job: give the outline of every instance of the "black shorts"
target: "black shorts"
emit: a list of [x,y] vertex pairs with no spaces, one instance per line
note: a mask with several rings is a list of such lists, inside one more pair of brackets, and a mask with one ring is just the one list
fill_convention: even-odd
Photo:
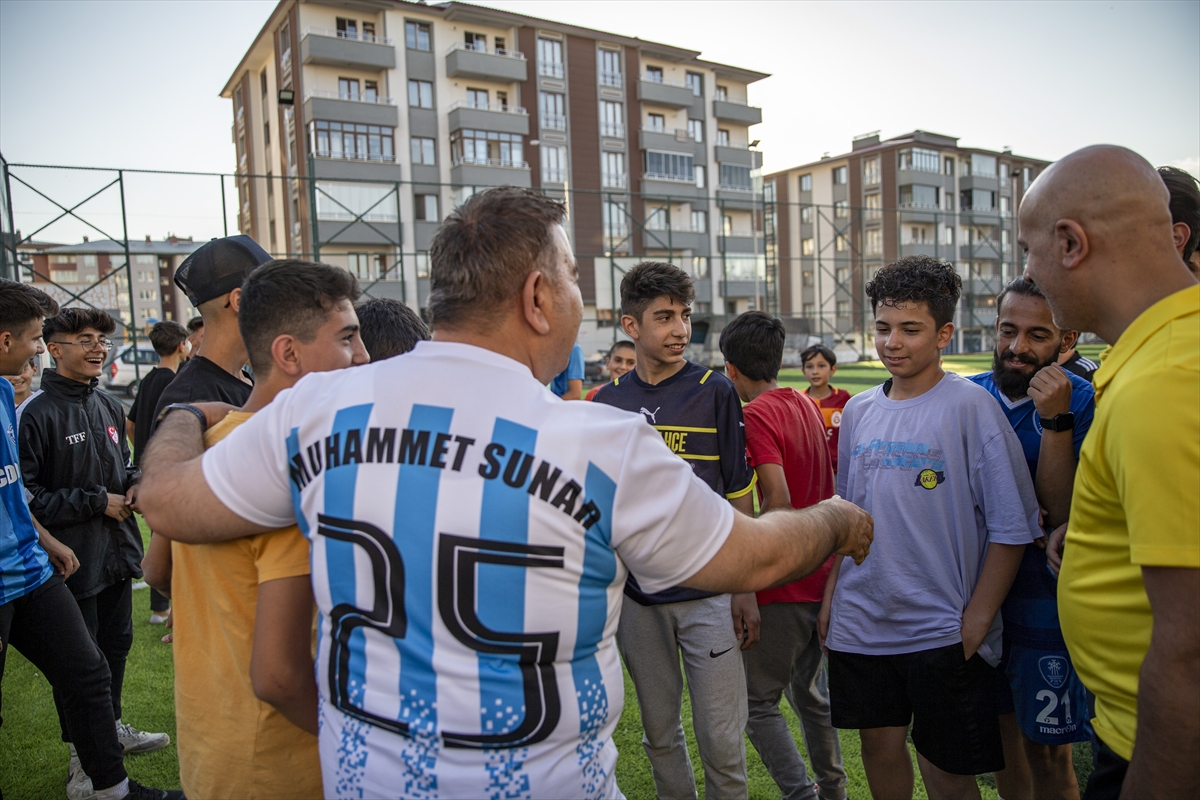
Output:
[[866,655],[829,651],[829,689],[833,727],[852,729],[912,726],[911,736],[917,752],[938,768],[951,774],[972,775],[1002,770],[1004,762],[997,710],[996,671],[977,654],[965,661],[961,643],[943,647],[898,655]]

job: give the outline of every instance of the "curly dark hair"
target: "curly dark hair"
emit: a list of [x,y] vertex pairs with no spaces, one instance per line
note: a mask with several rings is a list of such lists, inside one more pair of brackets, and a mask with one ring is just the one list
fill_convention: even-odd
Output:
[[636,264],[622,279],[620,289],[622,314],[632,316],[640,322],[643,314],[653,301],[660,297],[666,296],[686,306],[691,306],[695,296],[695,290],[691,277],[681,269],[669,263],[653,261],[646,261]]
[[953,320],[954,314],[962,289],[962,281],[952,264],[922,255],[905,257],[880,269],[872,280],[866,284],[865,291],[870,299],[873,313],[880,305],[889,306],[911,302],[925,304],[939,329]]

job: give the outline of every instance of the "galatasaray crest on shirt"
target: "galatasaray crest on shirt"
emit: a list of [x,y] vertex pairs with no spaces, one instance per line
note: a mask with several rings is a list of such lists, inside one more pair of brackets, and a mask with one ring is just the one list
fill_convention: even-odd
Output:
[[107,432],[109,436],[116,445],[119,445],[119,436],[117,430],[114,426],[107,426]]

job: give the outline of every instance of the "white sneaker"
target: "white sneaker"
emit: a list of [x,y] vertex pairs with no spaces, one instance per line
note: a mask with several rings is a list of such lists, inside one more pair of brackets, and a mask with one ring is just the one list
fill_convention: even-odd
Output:
[[117,723],[117,734],[125,755],[139,753],[145,753],[155,751],[167,747],[170,742],[169,734],[143,732],[126,723]]
[[72,755],[69,760],[66,788],[66,793],[68,800],[92,800],[96,797],[91,780],[84,771],[77,757]]
[[149,588],[148,584],[144,580],[140,580],[135,582],[131,586],[131,590],[139,590]]
[[169,619],[167,613],[152,612],[149,619],[149,624],[154,625],[160,625],[165,623]]

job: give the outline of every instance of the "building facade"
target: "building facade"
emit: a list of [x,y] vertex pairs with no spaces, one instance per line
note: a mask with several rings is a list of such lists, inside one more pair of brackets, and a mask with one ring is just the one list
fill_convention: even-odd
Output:
[[806,320],[811,332],[821,336],[845,355],[875,357],[869,304],[863,288],[878,268],[907,255],[928,255],[954,264],[963,278],[963,294],[955,320],[956,332],[950,352],[972,352],[990,349],[994,341],[995,296],[1006,282],[1024,268],[1016,243],[1016,210],[1028,185],[1051,162],[1014,155],[1008,148],[998,151],[960,147],[956,138],[919,130],[883,141],[876,132],[855,139],[849,152],[765,176],[769,268],[776,274],[778,312]]
[[[173,281],[176,269],[201,243],[173,236],[165,240],[152,240],[148,235],[144,241],[129,241],[130,270],[125,272],[126,251],[124,242],[109,240],[89,241],[86,236],[81,243],[68,245],[28,241],[18,246],[22,269],[22,279],[51,295],[63,306],[82,306],[86,303],[103,310],[125,325],[136,325],[140,331],[149,320],[175,320],[184,324],[198,313]],[[123,338],[123,331],[118,328],[113,338]],[[129,279],[133,281],[131,294]]]
[[567,227],[579,264],[586,313],[580,340],[589,353],[612,342],[620,278],[633,262],[652,257],[671,260],[696,276],[698,312],[740,312],[761,302],[767,290],[759,155],[749,128],[761,121],[761,110],[748,104],[747,87],[766,74],[702,60],[699,52],[457,2],[430,5],[399,0],[281,0],[221,93],[232,101],[237,152],[239,227],[274,254],[312,257],[350,269],[376,295],[392,296],[421,309],[428,295],[428,249],[441,218],[477,190],[496,185],[534,187],[568,201]]

